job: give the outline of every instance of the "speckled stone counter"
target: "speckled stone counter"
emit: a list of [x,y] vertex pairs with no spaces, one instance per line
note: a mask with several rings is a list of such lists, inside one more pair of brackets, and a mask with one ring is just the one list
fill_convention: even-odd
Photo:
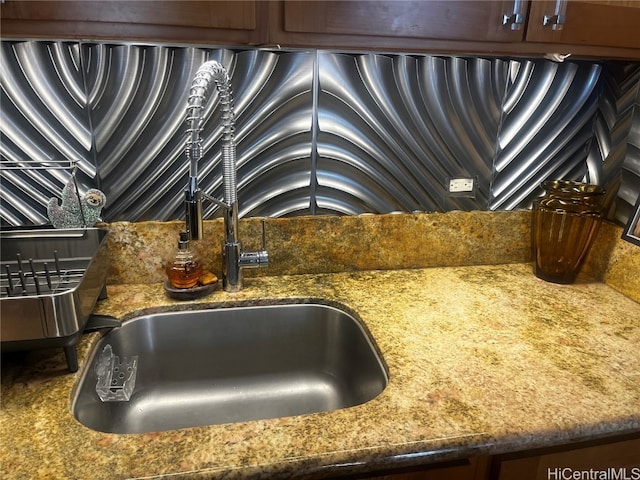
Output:
[[[317,300],[356,312],[377,343],[389,370],[389,384],[380,395],[364,405],[325,413],[147,434],[116,435],[95,432],[78,423],[69,412],[71,393],[79,375],[65,374],[63,355],[37,351],[3,363],[0,462],[3,479],[76,479],[173,478],[210,479],[320,477],[330,474],[360,472],[546,446],[640,430],[640,305],[604,283],[584,281],[564,286],[547,283],[533,276],[529,263],[499,265],[271,276],[247,279],[245,290],[233,295],[218,291],[201,300],[181,303],[167,298],[160,283],[110,285],[108,298],[98,304],[97,313],[114,315],[125,320],[138,314],[177,309]],[[82,366],[98,334],[85,335],[78,349]]]
[[[266,219],[266,237],[270,260],[268,269],[245,269],[245,277],[357,271],[519,263],[531,261],[530,226],[531,211],[468,212],[424,213],[346,216],[322,216]],[[184,221],[167,222],[119,222],[103,225],[109,230],[108,247],[111,263],[108,284],[156,283],[165,280],[164,263],[175,251],[178,234],[184,227]],[[623,228],[604,222],[581,270],[580,277],[603,281],[640,302],[640,247],[620,239]],[[204,221],[204,239],[192,242],[192,248],[208,269],[219,275],[222,269],[221,250],[223,235],[222,220]],[[247,250],[260,249],[262,223],[259,218],[247,218],[239,222],[240,235]]]

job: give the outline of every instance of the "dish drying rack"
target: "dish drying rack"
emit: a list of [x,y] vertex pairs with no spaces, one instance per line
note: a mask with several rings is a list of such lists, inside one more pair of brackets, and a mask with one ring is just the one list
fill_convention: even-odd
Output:
[[72,289],[79,285],[92,258],[61,258],[57,250],[53,250],[51,257],[35,259],[31,258],[23,259],[22,253],[16,253],[14,260],[2,260],[2,271],[0,275],[0,298],[26,296],[52,295]]
[[[2,350],[28,350],[63,346],[70,372],[78,369],[75,346],[83,332],[97,300],[106,297],[106,278],[108,266],[108,258],[106,250],[106,230],[90,227],[67,229],[55,229],[50,224],[31,227],[14,227],[0,230],[0,308],[2,315],[0,326]],[[76,179],[77,161],[42,161],[1,161],[0,166],[3,170],[71,170],[76,193],[79,197]]]
[[[43,252],[49,258],[35,259],[31,258],[25,259],[20,252],[16,253],[14,261],[3,261],[0,276],[0,298],[17,296],[34,295],[43,295],[59,293],[77,286],[85,272],[90,259],[60,259],[57,249],[50,252]],[[76,178],[79,160],[53,160],[39,161],[31,160],[13,161],[5,160],[0,163],[0,170],[43,170],[47,171],[56,170],[69,171],[74,185],[77,199],[80,203],[79,189]],[[80,209],[81,214],[84,221],[84,212]]]

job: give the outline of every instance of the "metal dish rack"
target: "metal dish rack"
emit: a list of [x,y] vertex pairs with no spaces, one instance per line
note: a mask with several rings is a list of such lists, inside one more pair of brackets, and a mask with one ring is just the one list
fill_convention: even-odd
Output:
[[25,262],[21,253],[16,253],[15,261],[5,260],[2,265],[4,271],[0,275],[0,298],[40,295],[54,295],[77,287],[80,283],[89,264],[90,259],[65,258],[61,259],[57,250],[53,250],[52,257],[37,259],[30,258]]
[[[15,227],[0,230],[0,338],[3,351],[58,347],[64,348],[69,370],[76,371],[78,367],[75,347],[98,299],[106,297],[106,278],[108,267],[106,244],[107,231],[100,228],[54,229],[50,224],[32,227]],[[17,162],[12,165],[3,161],[2,169],[71,169],[75,183],[76,162]]]

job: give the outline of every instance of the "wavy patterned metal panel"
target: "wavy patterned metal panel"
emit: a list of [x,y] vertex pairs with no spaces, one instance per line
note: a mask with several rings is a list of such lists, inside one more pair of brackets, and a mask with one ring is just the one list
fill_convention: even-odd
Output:
[[[319,57],[318,152],[317,174],[318,190],[317,202],[320,210],[347,213],[406,211],[439,211],[455,208],[486,208],[500,111],[508,64],[500,60],[470,59],[450,57],[395,55],[346,55],[321,53]],[[449,176],[477,177],[479,186],[476,198],[446,197],[445,188]]]
[[[538,192],[537,185],[548,176],[585,179],[621,188],[624,209],[638,190],[638,136],[640,131],[637,66],[602,76],[598,64],[411,55],[344,54],[320,51],[280,52],[64,42],[2,42],[0,71],[2,111],[0,153],[2,160],[69,158],[80,159],[80,188],[101,187],[108,196],[105,221],[182,218],[182,197],[188,169],[183,157],[184,115],[189,84],[200,63],[214,58],[229,68],[236,99],[240,214],[277,216],[307,214],[469,209],[506,209],[526,207]],[[47,198],[58,195],[66,179],[64,172],[2,171],[0,212],[3,224],[44,223]],[[208,104],[204,128],[205,154],[200,166],[201,186],[208,194],[221,198],[220,129],[215,95]],[[479,180],[476,198],[446,196],[445,185],[449,176],[473,176]],[[218,214],[211,204],[205,212],[208,217]]]
[[[233,52],[229,50],[210,51],[184,48],[112,46],[96,45],[92,57],[104,64],[89,70],[108,72],[108,78],[96,75],[96,83],[105,83],[105,88],[88,87],[97,93],[92,104],[98,164],[104,187],[113,203],[108,215],[114,219],[158,219],[177,218],[183,215],[183,193],[187,180],[188,166],[183,157],[186,102],[191,81],[198,67],[207,60],[215,59],[228,68],[235,96],[237,149],[238,153],[240,214],[282,214],[308,207],[311,112],[311,72],[309,57],[303,54],[279,54],[256,51]],[[221,198],[221,156],[219,142],[222,133],[217,95],[213,94],[203,114],[203,157],[199,166],[200,186],[210,195]],[[204,208],[209,215],[218,207],[211,205]]]
[[530,206],[532,199],[541,193],[539,185],[547,177],[591,181],[599,184],[603,162],[587,162],[587,154],[593,135],[593,119],[598,107],[598,81],[601,68],[598,64],[557,63],[539,60],[535,61],[511,62],[507,91],[503,107],[503,118],[498,140],[490,209],[512,209]]
[[[0,49],[0,104],[3,112],[0,118],[0,156],[3,161],[17,162],[21,160],[79,160],[78,183],[86,187],[94,186],[96,167],[92,151],[92,134],[89,124],[89,114],[84,90],[80,49],[78,43],[46,42],[2,42]],[[3,171],[1,172],[0,211],[3,223],[16,225],[33,223],[37,224],[46,222],[46,203],[50,197],[60,195],[61,188],[68,179],[69,173],[61,170],[43,171]]]
[[633,207],[640,193],[640,64],[611,64],[603,73],[603,90],[595,123],[594,136],[597,140],[592,146],[591,156],[596,161],[604,158],[603,183],[606,186],[611,207],[609,217],[625,225],[632,214]]
[[[297,213],[309,213],[313,57],[305,53],[280,53],[149,46],[96,44],[68,44],[69,55],[55,55],[58,45],[39,42],[3,43],[2,97],[3,102],[2,161],[26,159],[79,158],[86,174],[79,182],[81,190],[97,186],[107,194],[108,202],[103,214],[105,221],[183,218],[183,194],[189,168],[183,156],[186,104],[191,81],[198,67],[209,59],[216,59],[229,69],[235,94],[237,147],[238,153],[240,214],[276,216]],[[58,196],[67,178],[66,172],[58,172],[54,179],[49,172],[25,172],[3,171],[2,216],[3,224],[46,223],[46,201],[53,196]],[[219,113],[217,109],[217,95],[213,95],[204,114],[204,155],[200,165],[200,186],[211,195],[222,198]],[[76,72],[73,85],[67,78],[57,78],[60,70]],[[208,205],[204,213],[213,216],[217,207]],[[23,203],[24,197],[35,197],[32,202]]]

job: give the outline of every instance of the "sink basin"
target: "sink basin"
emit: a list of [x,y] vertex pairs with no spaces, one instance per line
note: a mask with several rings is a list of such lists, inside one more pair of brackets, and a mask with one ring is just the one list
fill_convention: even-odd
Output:
[[[83,370],[72,401],[72,410],[76,419],[91,429],[112,433],[143,433],[322,412],[358,405],[371,400],[383,391],[388,381],[386,369],[372,339],[355,318],[342,310],[321,304],[292,304],[173,312],[147,315],[128,320],[99,340]],[[98,374],[95,367],[103,350],[108,344],[119,359],[137,357],[135,386],[127,400],[102,401],[97,392]]]

